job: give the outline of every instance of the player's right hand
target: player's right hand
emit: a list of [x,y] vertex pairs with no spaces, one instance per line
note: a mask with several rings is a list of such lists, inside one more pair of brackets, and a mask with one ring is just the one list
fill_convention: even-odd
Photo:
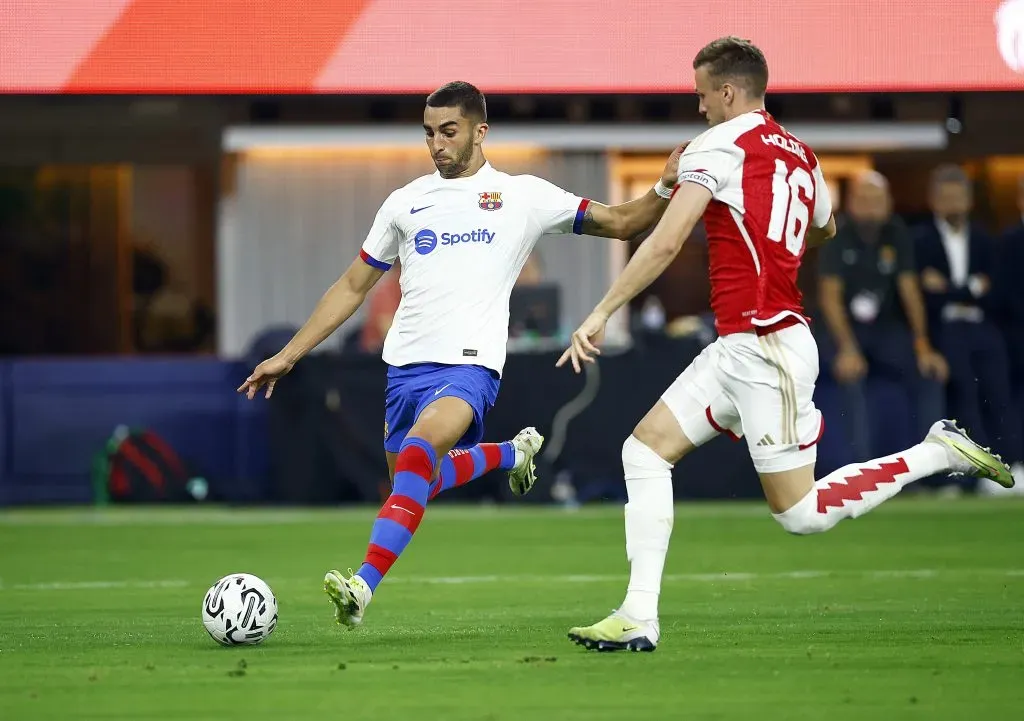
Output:
[[671,188],[678,184],[678,170],[680,158],[685,149],[689,144],[689,140],[676,147],[670,155],[663,170],[662,182],[666,187]]
[[270,398],[278,379],[288,373],[292,368],[294,364],[277,355],[260,363],[253,372],[236,391],[240,393],[246,393],[248,399],[252,400],[263,385],[267,386],[265,397]]
[[580,373],[582,369],[582,362],[593,363],[601,352],[597,346],[603,339],[608,318],[594,311],[572,335],[570,346],[562,355],[556,363],[556,367],[562,367],[571,358],[573,368],[576,373]]
[[837,354],[833,363],[833,372],[837,380],[841,383],[851,383],[861,379],[868,372],[868,365],[862,354],[858,351],[854,349],[841,351]]

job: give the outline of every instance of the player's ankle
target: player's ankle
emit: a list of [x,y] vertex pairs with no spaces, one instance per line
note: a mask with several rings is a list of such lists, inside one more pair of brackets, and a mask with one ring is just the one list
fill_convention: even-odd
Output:
[[373,596],[373,590],[367,581],[357,574],[353,576],[353,580],[359,580],[355,585],[360,591],[364,598],[363,599],[364,604],[368,604]]
[[525,452],[521,449],[517,447],[514,447],[514,468],[517,469],[521,468],[526,461],[527,460]]
[[623,602],[615,614],[637,624],[643,624],[656,622],[658,618],[658,607],[659,593],[651,591],[629,590]]

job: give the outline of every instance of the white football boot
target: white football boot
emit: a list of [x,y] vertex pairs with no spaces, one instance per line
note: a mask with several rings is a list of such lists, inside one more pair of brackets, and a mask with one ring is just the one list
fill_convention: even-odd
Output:
[[1005,488],[1013,488],[1015,481],[1010,469],[999,455],[973,441],[964,430],[958,427],[955,421],[943,419],[932,425],[924,441],[939,444],[945,448],[951,473],[972,476],[993,481]]
[[633,621],[615,610],[610,616],[590,626],[570,628],[568,638],[578,645],[582,646],[589,650],[595,650],[604,652],[615,651],[652,652],[656,649],[660,636],[660,629],[658,621],[644,622]]
[[345,578],[340,571],[331,570],[324,576],[324,589],[335,607],[335,619],[338,624],[353,627],[362,623],[364,612],[372,597],[372,591],[363,579],[349,570],[349,577]]
[[517,496],[526,495],[532,488],[536,480],[536,470],[534,458],[543,445],[544,439],[534,427],[527,427],[520,431],[511,442],[517,451],[521,453],[519,461],[509,472],[509,486],[513,494]]

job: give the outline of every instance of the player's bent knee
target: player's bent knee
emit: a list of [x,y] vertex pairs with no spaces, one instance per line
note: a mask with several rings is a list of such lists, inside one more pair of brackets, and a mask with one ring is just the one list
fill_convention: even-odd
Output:
[[662,457],[651,448],[631,434],[623,444],[621,456],[624,469],[627,478],[657,477],[666,470],[670,470],[674,465]]
[[815,514],[815,516],[820,516],[820,518],[813,517],[783,518],[784,514],[778,514],[774,517],[788,533],[795,535],[810,535],[824,532],[830,529],[831,525],[826,522],[825,517],[821,514]]
[[773,518],[788,532],[794,535],[808,535],[821,533],[830,529],[835,525],[835,521],[826,514],[818,512],[817,493],[813,490],[798,502],[783,512],[773,514]]

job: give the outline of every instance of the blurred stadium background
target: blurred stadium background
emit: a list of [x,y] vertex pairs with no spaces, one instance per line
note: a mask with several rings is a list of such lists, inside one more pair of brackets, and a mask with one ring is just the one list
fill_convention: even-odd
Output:
[[[382,365],[371,358],[394,297],[393,283],[286,383],[272,403],[244,403],[231,393],[251,365],[305,318],[320,294],[355,255],[379,203],[394,188],[432,169],[418,129],[424,94],[449,79],[470,79],[488,94],[492,129],[487,156],[506,171],[535,173],[585,196],[618,202],[650,188],[671,146],[703,131],[691,85],[690,56],[709,38],[728,33],[751,37],[766,50],[772,70],[769,110],[817,151],[842,211],[850,179],[871,168],[890,179],[895,212],[911,225],[931,223],[928,176],[940,163],[957,163],[973,178],[974,221],[993,236],[1021,222],[1018,179],[1024,174],[1024,22],[1021,0],[868,2],[852,17],[838,4],[792,0],[779,5],[624,2],[451,3],[442,14],[405,2],[303,1],[283,11],[271,2],[39,1],[9,5],[0,24],[0,274],[0,504],[91,502],[93,461],[119,424],[154,430],[208,481],[211,498],[236,502],[375,502],[385,472],[380,450]],[[542,243],[514,304],[530,327],[517,326],[506,384],[490,427],[496,439],[532,422],[553,438],[545,458],[564,497],[617,493],[619,441],[663,386],[709,339],[705,250],[698,232],[669,271],[616,327],[614,344],[622,350],[586,386],[551,367],[555,349],[596,300],[635,245],[573,238]],[[720,443],[682,464],[680,493],[705,497],[757,496],[758,486],[746,459]],[[904,447],[914,431],[899,378],[871,378],[869,398],[881,412],[876,454]],[[819,393],[828,424],[820,461],[827,471],[848,460],[841,398],[826,370]],[[817,312],[817,258],[808,255],[802,284],[812,316]],[[1011,353],[1018,389],[1024,376],[1024,353]],[[467,488],[463,497],[492,495],[498,483]],[[550,501],[550,484],[535,500]]]
[[[495,167],[542,176],[581,195],[616,202],[647,192],[672,147],[705,129],[692,92],[691,56],[709,39],[730,33],[761,45],[772,69],[767,110],[816,150],[842,215],[852,181],[873,169],[890,182],[893,211],[913,233],[935,225],[931,178],[936,168],[954,163],[971,179],[973,230],[993,239],[992,305],[985,312],[999,339],[977,353],[1004,359],[995,382],[979,384],[971,367],[950,380],[979,394],[989,440],[1016,464],[1024,461],[1024,303],[1018,301],[1024,254],[1024,0],[864,0],[853,5],[812,0],[710,2],[625,0],[418,3],[411,0],[178,0],[26,0],[0,4],[0,502],[0,619],[0,645],[53,661],[48,633],[84,672],[52,681],[64,692],[44,711],[28,699],[51,682],[10,666],[8,718],[70,718],[67,703],[120,662],[99,652],[134,632],[139,670],[169,637],[175,664],[203,669],[189,649],[204,644],[196,613],[207,583],[241,565],[300,599],[282,606],[281,644],[309,652],[318,634],[288,630],[289,616],[328,626],[316,581],[342,550],[355,560],[388,480],[382,449],[384,372],[378,338],[397,302],[391,275],[363,311],[285,379],[271,401],[245,402],[234,391],[255,363],[275,351],[355,255],[379,205],[393,188],[433,169],[419,130],[424,96],[449,79],[472,81],[487,94],[492,130],[484,150]],[[1002,498],[878,513],[875,558],[848,535],[808,557],[770,524],[764,506],[708,505],[709,532],[676,542],[697,544],[669,558],[680,585],[699,583],[686,574],[768,569],[739,583],[760,599],[723,602],[716,583],[687,596],[707,611],[674,622],[679,644],[701,632],[708,667],[733,680],[732,638],[686,624],[727,629],[732,613],[770,649],[775,629],[792,623],[789,591],[801,572],[855,566],[845,580],[824,576],[807,601],[812,615],[842,599],[889,621],[839,640],[904,647],[931,637],[937,668],[956,656],[955,632],[995,660],[982,677],[963,669],[946,697],[891,684],[878,697],[893,718],[963,718],[970,710],[971,682],[987,689],[989,718],[1010,718],[1022,696],[1001,673],[1020,666],[1020,631],[1002,626],[996,607],[1021,610],[1019,503]],[[712,339],[704,241],[698,229],[668,273],[615,322],[611,351],[584,379],[553,369],[561,345],[638,244],[575,238],[544,239],[515,293],[510,358],[488,436],[500,440],[533,423],[549,438],[533,503],[573,507],[622,497],[620,442],[665,386]],[[413,574],[396,596],[415,606],[417,574],[481,575],[544,573],[593,573],[598,605],[581,606],[574,586],[564,586],[533,616],[481,581],[464,609],[430,617],[381,608],[383,626],[348,652],[390,670],[392,658],[377,645],[415,620],[428,624],[410,647],[431,656],[423,669],[443,679],[485,666],[497,694],[512,657],[538,632],[560,650],[562,627],[605,612],[622,587],[621,517],[614,507],[556,516],[553,509],[502,511],[482,525],[473,564],[458,560],[457,529],[474,517],[455,507],[428,525],[394,575]],[[221,505],[366,505],[334,524],[321,516],[213,515],[133,516],[51,515],[15,505],[111,505],[111,471],[121,428],[151,432],[187,465],[188,495]],[[759,499],[758,480],[743,449],[720,439],[676,467],[677,498]],[[667,719],[691,693],[707,693],[691,710],[722,718],[759,718],[789,687],[732,693],[689,667],[688,685],[666,674],[656,716]],[[874,457],[917,440],[908,377],[871,371],[866,386]],[[858,455],[842,388],[824,357],[817,402],[827,418],[818,467],[829,472]],[[610,696],[601,708],[557,706],[568,698],[520,677],[548,659],[546,651],[508,675],[538,692],[505,699],[503,707],[554,718],[596,718],[644,708]],[[902,661],[852,648],[859,670],[816,677],[816,692],[835,718],[863,718],[872,705],[855,693],[869,667],[899,668]],[[268,719],[310,710],[285,687],[310,680],[303,665],[276,679],[281,695],[260,697]],[[145,704],[145,671],[126,675],[135,690],[101,696],[96,718],[141,718],[117,699]],[[943,615],[919,617],[916,634],[885,624],[918,613],[915,568],[945,603]],[[442,504],[505,502],[505,483],[487,477],[440,499]],[[823,348],[829,344],[818,301],[819,258],[809,252],[800,281]],[[444,685],[420,691],[449,718],[490,718],[477,700],[429,696]],[[816,655],[831,642],[824,630],[786,650],[821,674],[838,665]],[[50,610],[66,627],[31,620],[43,591],[69,584]],[[170,680],[163,717],[201,718]],[[929,488],[945,497],[986,491],[940,478]],[[101,617],[105,628],[76,657],[74,628],[88,629]],[[898,552],[916,534],[946,561]],[[534,556],[528,569],[507,550],[521,530]],[[195,691],[214,710],[229,702],[212,683]],[[580,567],[541,541],[546,536],[584,554]],[[144,628],[120,627],[115,619],[142,604]],[[484,650],[488,617],[506,634]],[[465,604],[449,587],[439,587],[436,603]],[[788,708],[778,718],[812,718],[812,708]],[[766,650],[767,662],[785,671],[804,673]],[[906,687],[928,687],[928,663]],[[364,674],[361,680],[387,688],[382,674]],[[120,602],[87,594],[124,590]],[[429,651],[434,632],[450,650]],[[985,560],[986,538],[1003,551]],[[457,560],[451,570],[427,549]],[[949,392],[949,415],[964,394]],[[747,657],[753,676],[766,668]]]

